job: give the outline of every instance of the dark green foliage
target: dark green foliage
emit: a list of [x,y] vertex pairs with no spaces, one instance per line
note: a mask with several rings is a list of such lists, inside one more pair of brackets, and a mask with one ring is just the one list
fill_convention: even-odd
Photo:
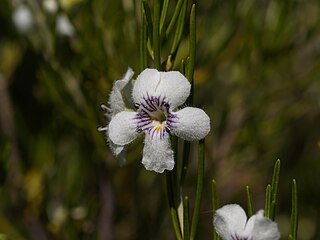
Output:
[[[58,11],[67,15],[75,29],[74,37],[58,36],[55,31],[55,14],[48,14],[43,10],[42,1],[27,0],[35,17],[35,28],[29,34],[17,33],[11,19],[16,1],[0,0],[0,147],[1,153],[0,174],[0,232],[18,239],[174,239],[174,234],[170,222],[164,177],[145,171],[140,162],[142,149],[141,140],[137,140],[128,148],[128,164],[121,168],[108,149],[103,135],[95,130],[106,123],[98,106],[106,102],[114,80],[121,78],[130,65],[137,75],[144,67],[153,65],[153,1],[144,1],[144,19],[140,17],[141,1],[100,0],[62,1],[66,3]],[[159,12],[161,54],[160,61],[162,69],[180,69],[181,64],[184,73],[190,77],[194,63],[195,101],[187,103],[206,109],[212,121],[212,131],[206,140],[203,201],[199,213],[197,239],[208,239],[212,236],[211,190],[211,177],[215,178],[219,184],[220,202],[246,202],[242,188],[250,185],[255,210],[263,208],[265,188],[275,158],[281,158],[281,185],[274,180],[270,187],[280,193],[281,199],[270,193],[271,216],[278,220],[290,217],[291,190],[285,185],[295,176],[299,184],[299,214],[313,226],[310,231],[300,225],[298,235],[314,238],[320,234],[319,202],[320,196],[319,143],[320,121],[319,105],[320,87],[319,29],[320,15],[320,2],[315,0],[303,1],[210,1],[199,1],[195,10],[197,22],[192,26],[192,0],[187,3],[185,20],[179,41],[180,45],[173,59],[166,59],[170,54],[184,0],[172,1],[163,0]],[[187,176],[183,177],[184,195],[189,196],[190,216],[193,212],[195,187],[197,180],[197,161],[184,161],[188,168]],[[197,50],[193,64],[188,58],[192,50],[188,46],[196,46]],[[294,239],[296,215],[293,214],[291,232]],[[196,26],[197,38],[189,38],[189,32]],[[190,156],[195,156],[195,147],[190,144]],[[296,213],[296,201],[291,210]],[[145,39],[140,46],[140,38]]]

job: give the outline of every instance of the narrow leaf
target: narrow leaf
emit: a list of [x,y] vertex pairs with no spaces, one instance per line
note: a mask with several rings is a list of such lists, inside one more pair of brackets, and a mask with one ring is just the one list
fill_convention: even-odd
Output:
[[181,40],[184,27],[186,11],[187,9],[187,0],[183,0],[183,5],[179,14],[179,16],[178,21],[174,38],[170,54],[172,57],[172,61],[174,61],[179,45]]
[[172,17],[168,27],[166,31],[166,37],[167,39],[170,33],[171,33],[174,28],[174,26],[178,18],[182,4],[184,0],[178,0],[176,7],[174,11],[173,17]]
[[182,59],[180,67],[180,72],[185,75],[185,63],[184,59]]
[[248,217],[251,217],[254,213],[254,208],[252,198],[251,190],[249,186],[246,186],[247,203],[248,211]]
[[272,185],[268,184],[266,190],[265,204],[264,215],[269,218],[270,217],[270,213],[271,197],[271,186]]
[[196,49],[196,21],[195,8],[195,4],[193,4],[192,7],[190,17],[190,26],[189,45],[189,55],[188,68],[187,77],[191,84],[191,92],[189,97],[188,100],[191,105],[193,104],[194,86],[194,71],[195,67]]
[[148,31],[148,35],[150,38],[150,39],[152,43],[153,31],[153,24],[151,16],[151,11],[149,6],[147,2],[145,0],[143,1],[142,2],[142,6],[144,10],[146,18],[147,25]]
[[168,8],[169,4],[169,0],[164,0],[161,13],[160,22],[160,32],[162,36],[163,28],[164,24],[167,13]]
[[140,72],[144,70],[147,66],[147,51],[148,53],[147,46],[147,21],[145,11],[142,5],[141,6],[141,16],[142,20],[140,34]]
[[290,235],[292,236],[292,240],[297,240],[298,226],[298,197],[296,180],[294,179],[293,178],[292,185],[292,207],[291,214],[290,231]]
[[277,202],[278,188],[279,183],[280,167],[280,160],[278,159],[275,164],[273,174],[271,186],[272,190],[271,206],[270,213],[270,219],[274,221],[275,217],[276,207]]
[[154,12],[153,17],[153,43],[154,61],[154,66],[157,70],[161,70],[161,58],[160,39],[160,7],[161,5],[160,0],[155,0],[154,3],[154,9],[153,7]]

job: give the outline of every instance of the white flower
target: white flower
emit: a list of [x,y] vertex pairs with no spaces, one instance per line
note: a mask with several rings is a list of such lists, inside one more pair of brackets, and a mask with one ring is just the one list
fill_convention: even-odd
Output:
[[[105,116],[105,117],[109,122],[116,114],[125,110],[125,103],[122,94],[123,89],[127,86],[131,79],[134,73],[132,69],[130,68],[129,67],[123,79],[119,80],[118,80],[114,83],[113,88],[109,96],[109,98],[108,107],[104,105],[101,105],[102,110],[106,111]],[[100,127],[99,126],[98,131],[106,131],[107,141],[113,154],[117,156],[119,160],[119,162],[121,166],[125,164],[126,162],[125,155],[126,151],[126,147],[122,145],[119,145],[115,144],[111,141],[110,140],[108,132],[108,126],[104,126],[106,127]]]
[[263,216],[263,210],[258,211],[258,213],[250,217],[248,221],[245,211],[237,204],[230,204],[224,206],[216,211],[213,222],[217,233],[221,236],[223,240],[277,240],[281,237],[276,223],[272,221],[268,218]]
[[205,137],[210,130],[210,120],[207,114],[202,110],[198,108],[188,107],[175,111],[180,106],[185,102],[190,93],[191,86],[189,82],[181,73],[176,71],[166,72],[160,72],[155,69],[145,69],[138,77],[133,87],[132,96],[136,111],[122,111],[116,114],[111,120],[108,127],[108,132],[109,138],[112,143],[120,146],[124,146],[128,144],[141,134],[145,133],[145,145],[143,151],[143,155],[142,162],[147,170],[152,170],[161,173],[165,170],[172,170],[174,166],[174,154],[170,144],[170,133],[189,141],[199,140]]
[[56,0],[45,0],[41,3],[43,4],[43,8],[50,14],[53,14],[57,12],[58,8],[58,4]]
[[56,30],[58,34],[70,37],[74,35],[74,28],[72,24],[68,18],[65,14],[59,14],[56,20]]
[[32,13],[29,7],[25,5],[19,5],[14,11],[13,15],[12,16],[12,20],[15,26],[19,32],[24,33],[25,33],[31,30],[33,25],[34,20],[33,17]]

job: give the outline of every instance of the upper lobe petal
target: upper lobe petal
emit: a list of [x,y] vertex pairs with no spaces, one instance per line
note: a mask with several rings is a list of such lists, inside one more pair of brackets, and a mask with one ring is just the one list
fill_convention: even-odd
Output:
[[190,94],[191,85],[187,79],[178,71],[160,72],[155,69],[145,69],[138,77],[135,84],[133,88],[133,99],[135,103],[141,103],[142,99],[148,96],[153,96],[157,97],[159,96],[163,99],[170,104],[171,108],[173,109],[181,105],[185,102],[187,98]]

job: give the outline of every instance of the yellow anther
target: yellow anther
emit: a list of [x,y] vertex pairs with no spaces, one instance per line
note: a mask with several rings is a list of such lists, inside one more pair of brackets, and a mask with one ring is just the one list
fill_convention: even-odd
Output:
[[162,125],[157,125],[159,126],[156,126],[155,130],[156,132],[160,132],[162,129],[163,128]]

